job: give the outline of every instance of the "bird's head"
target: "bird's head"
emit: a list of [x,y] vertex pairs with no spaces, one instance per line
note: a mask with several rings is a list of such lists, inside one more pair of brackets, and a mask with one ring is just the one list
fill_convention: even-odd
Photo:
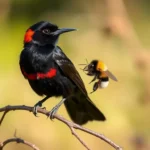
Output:
[[44,21],[40,21],[42,22],[39,22],[33,25],[28,29],[27,30],[24,37],[24,44],[27,44],[33,42],[31,43],[35,43],[41,45],[47,45],[47,44],[55,46],[57,43],[59,36],[60,35],[63,33],[77,30],[73,28],[63,28],[59,29],[58,26],[53,24],[49,22]]

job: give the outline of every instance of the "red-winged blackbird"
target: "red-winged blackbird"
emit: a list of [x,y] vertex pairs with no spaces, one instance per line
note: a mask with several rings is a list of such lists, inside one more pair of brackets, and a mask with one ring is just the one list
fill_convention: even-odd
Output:
[[24,48],[21,53],[20,58],[20,66],[22,73],[26,79],[28,79],[30,85],[35,92],[40,96],[45,95],[46,97],[34,105],[34,114],[37,115],[37,107],[41,107],[43,102],[44,102],[49,98],[53,96],[62,96],[63,98],[50,112],[50,118],[52,119],[54,115],[63,102],[72,120],[76,123],[82,125],[89,121],[96,120],[100,120],[105,121],[105,116],[98,109],[93,103],[88,96],[83,82],[79,74],[73,64],[70,60],[63,52],[60,47],[57,46],[58,37],[63,33],[77,30],[72,28],[65,28],[59,29],[58,26],[45,21],[41,21],[31,26],[26,32],[24,39]]

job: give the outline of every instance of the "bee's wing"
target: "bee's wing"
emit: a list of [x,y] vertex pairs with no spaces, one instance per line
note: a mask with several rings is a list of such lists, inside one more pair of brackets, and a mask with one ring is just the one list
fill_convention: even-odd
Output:
[[118,81],[116,77],[108,70],[104,72],[106,73],[106,75],[110,78],[115,81]]

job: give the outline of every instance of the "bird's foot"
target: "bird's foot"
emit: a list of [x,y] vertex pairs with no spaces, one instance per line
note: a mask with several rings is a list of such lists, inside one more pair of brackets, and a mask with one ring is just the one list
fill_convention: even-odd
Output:
[[[37,109],[40,107],[42,107],[42,102],[40,101],[34,105],[33,110],[33,114],[37,117],[38,117],[37,114]],[[44,108],[45,110],[45,107]]]
[[58,107],[53,107],[51,111],[49,112],[49,116],[51,120],[54,119],[54,115],[55,115],[58,109],[56,108]]
[[59,108],[64,102],[67,98],[63,98],[56,106],[52,108],[53,109],[49,112],[49,116],[51,120],[54,119],[54,116]]

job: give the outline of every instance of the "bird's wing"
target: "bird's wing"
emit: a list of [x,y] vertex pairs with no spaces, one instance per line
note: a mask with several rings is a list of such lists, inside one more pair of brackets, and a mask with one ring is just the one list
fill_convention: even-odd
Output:
[[85,86],[78,72],[73,64],[70,60],[62,51],[59,47],[57,47],[54,52],[53,54],[53,58],[54,60],[58,65],[61,69],[62,71],[65,75],[66,76],[71,80],[73,81],[71,82],[75,82],[74,83],[82,92],[83,93],[86,95],[87,95],[87,90],[86,92]]

